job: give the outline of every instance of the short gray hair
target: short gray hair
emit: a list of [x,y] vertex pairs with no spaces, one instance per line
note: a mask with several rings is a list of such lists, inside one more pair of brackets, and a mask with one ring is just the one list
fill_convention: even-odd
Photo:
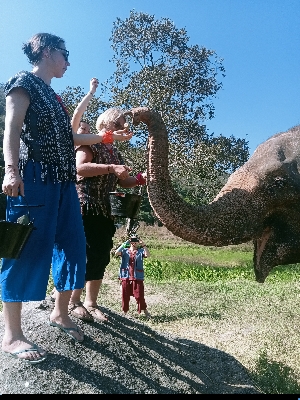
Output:
[[99,131],[103,130],[102,129],[107,127],[111,122],[116,122],[122,115],[123,117],[123,112],[121,109],[117,108],[109,108],[98,117],[96,123],[96,129]]

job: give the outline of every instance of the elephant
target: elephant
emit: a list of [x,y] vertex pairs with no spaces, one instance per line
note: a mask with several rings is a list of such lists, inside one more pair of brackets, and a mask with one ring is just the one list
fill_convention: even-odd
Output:
[[277,133],[258,146],[251,157],[238,169],[232,173],[224,186],[213,200],[207,205],[194,206],[184,201],[176,192],[172,186],[168,166],[168,136],[166,127],[161,116],[158,112],[145,107],[139,107],[128,110],[127,114],[132,118],[133,125],[145,123],[149,132],[147,147],[147,188],[150,204],[155,214],[165,227],[175,235],[187,241],[206,246],[225,246],[253,241],[254,245],[253,259],[255,278],[257,282],[264,283],[274,266],[296,263],[300,261],[300,125],[294,127],[285,132]]

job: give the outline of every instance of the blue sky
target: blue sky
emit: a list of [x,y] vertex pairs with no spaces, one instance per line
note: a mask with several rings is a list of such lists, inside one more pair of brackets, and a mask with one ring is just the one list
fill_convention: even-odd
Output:
[[42,31],[57,34],[65,39],[67,48],[70,52],[70,61],[71,65],[63,78],[53,80],[52,87],[57,91],[63,90],[66,86],[82,86],[87,92],[90,78],[95,76],[102,82],[113,73],[114,65],[108,61],[112,56],[109,39],[113,23],[117,17],[124,19],[128,17],[131,10],[155,15],[157,19],[164,17],[170,18],[177,28],[186,28],[191,44],[197,44],[216,51],[217,55],[223,59],[227,77],[222,78],[223,89],[219,91],[215,100],[215,119],[206,123],[210,133],[239,137],[248,140],[251,154],[259,144],[275,133],[286,130],[293,126],[300,124],[300,0],[108,0],[0,0],[1,19],[0,26],[0,82],[5,83],[8,78],[20,70],[30,70],[31,67],[21,49],[22,43],[26,41],[34,34]]

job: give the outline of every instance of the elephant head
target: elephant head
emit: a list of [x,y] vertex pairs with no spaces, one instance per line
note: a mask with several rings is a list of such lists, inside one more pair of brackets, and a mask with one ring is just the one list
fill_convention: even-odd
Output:
[[146,124],[149,132],[147,151],[147,188],[150,202],[155,214],[164,225],[175,235],[188,241],[202,245],[223,246],[242,243],[253,240],[254,244],[254,268],[257,281],[263,283],[274,266],[300,262],[300,126],[295,127],[286,132],[276,134],[260,145],[247,162],[232,174],[217,196],[207,205],[194,206],[187,203],[174,191],[168,170],[168,137],[165,125],[160,114],[144,107],[131,109],[128,114],[132,116],[134,126],[141,122]]

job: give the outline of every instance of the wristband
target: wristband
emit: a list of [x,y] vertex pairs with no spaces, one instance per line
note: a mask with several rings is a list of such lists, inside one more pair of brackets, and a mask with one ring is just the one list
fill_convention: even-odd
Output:
[[145,179],[142,175],[142,173],[138,173],[135,178],[139,186],[140,185],[144,185],[146,184],[146,180]]
[[103,135],[102,139],[102,143],[105,144],[112,144],[113,142],[113,132],[111,131],[106,131]]
[[93,96],[95,96],[93,95],[95,94],[90,91],[87,93]]

